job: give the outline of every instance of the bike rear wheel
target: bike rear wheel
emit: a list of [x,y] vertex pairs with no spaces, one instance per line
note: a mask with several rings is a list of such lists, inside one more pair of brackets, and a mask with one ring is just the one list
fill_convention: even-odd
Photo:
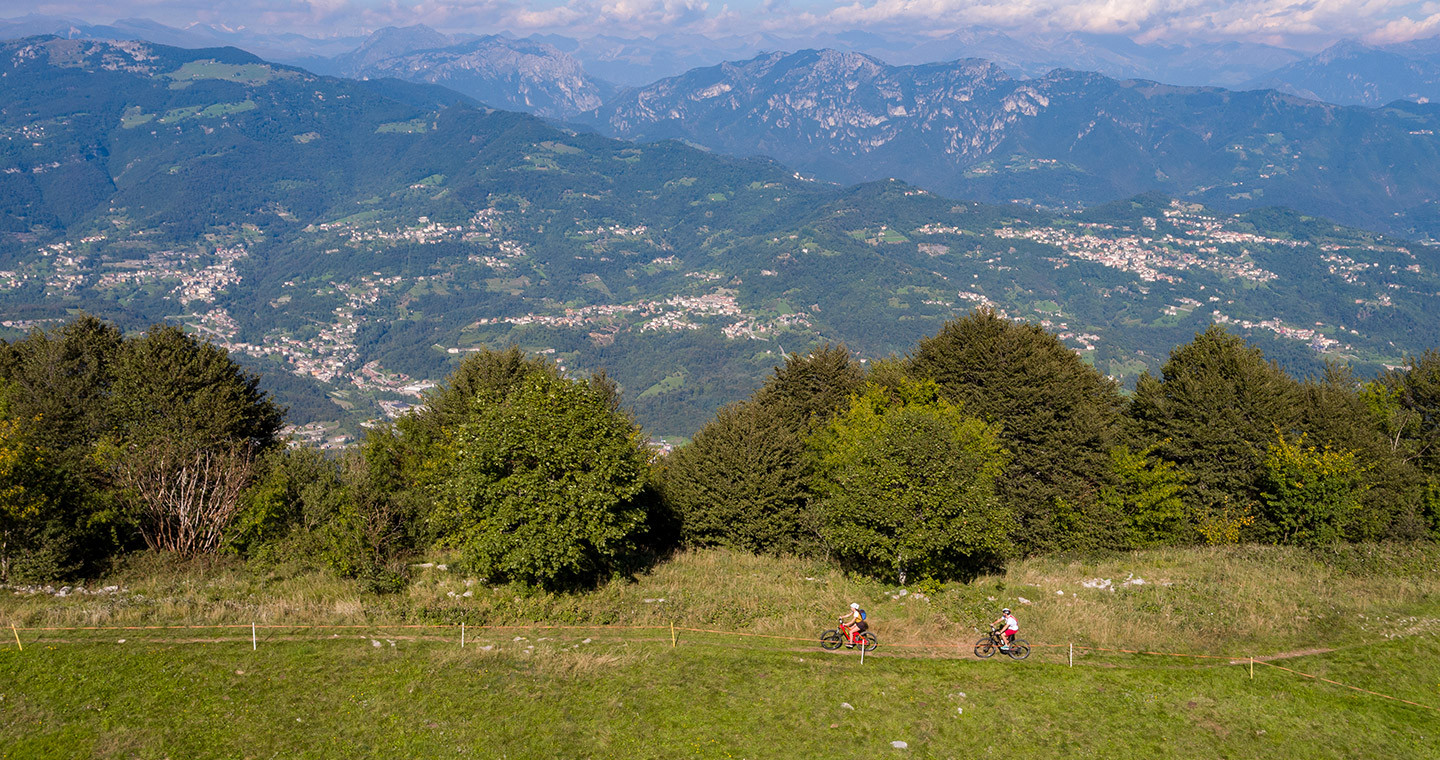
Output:
[[1013,660],[1023,660],[1027,658],[1031,650],[1028,642],[1016,638],[1011,644],[1007,653]]
[[820,638],[820,644],[824,650],[836,650],[843,644],[843,637],[839,631],[834,629],[823,632]]
[[878,644],[874,635],[874,634],[867,631],[861,634],[861,644],[863,651],[872,652],[877,648]]
[[979,658],[988,658],[994,655],[996,648],[989,638],[978,640],[974,648],[974,654]]

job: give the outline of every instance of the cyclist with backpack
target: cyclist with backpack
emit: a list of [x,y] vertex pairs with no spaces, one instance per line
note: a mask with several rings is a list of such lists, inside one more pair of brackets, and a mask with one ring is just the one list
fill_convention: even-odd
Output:
[[842,629],[846,633],[847,648],[853,648],[857,636],[868,630],[867,616],[864,610],[860,608],[859,603],[850,603],[850,614],[841,618],[840,622]]
[[[992,628],[1001,630],[1002,642],[1001,651],[1008,651],[1010,644],[1014,639],[1018,631],[1018,622],[1009,608],[1002,609],[1002,616],[992,623]],[[1003,628],[1000,627],[1003,622]]]

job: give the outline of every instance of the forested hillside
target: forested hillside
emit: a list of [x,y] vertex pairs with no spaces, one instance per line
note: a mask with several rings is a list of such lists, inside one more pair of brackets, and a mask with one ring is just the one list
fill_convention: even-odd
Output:
[[1325,360],[1346,361],[1367,377],[1429,347],[1440,317],[1425,305],[1440,289],[1433,249],[1269,208],[1234,216],[1150,195],[1071,215],[950,200],[894,181],[846,188],[810,181],[768,161],[727,159],[672,142],[639,145],[556,129],[532,117],[480,108],[446,90],[385,80],[355,83],[265,63],[240,52],[52,39],[6,42],[0,60],[7,86],[1,116],[0,297],[11,339],[84,308],[133,331],[164,320],[215,341],[262,375],[314,441],[357,435],[357,422],[398,414],[472,351],[514,344],[581,374],[604,367],[648,432],[689,436],[722,405],[746,396],[786,354],[841,342],[867,361],[906,351],[949,319],[981,304],[1049,328],[1091,365],[1127,386],[1212,320],[1233,326],[1296,374],[1319,373]]

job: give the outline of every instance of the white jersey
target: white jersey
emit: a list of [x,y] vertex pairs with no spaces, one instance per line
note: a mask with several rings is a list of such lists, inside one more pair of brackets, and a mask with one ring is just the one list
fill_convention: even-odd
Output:
[[1013,615],[1004,615],[1005,629],[1008,630],[1018,630],[1018,622]]

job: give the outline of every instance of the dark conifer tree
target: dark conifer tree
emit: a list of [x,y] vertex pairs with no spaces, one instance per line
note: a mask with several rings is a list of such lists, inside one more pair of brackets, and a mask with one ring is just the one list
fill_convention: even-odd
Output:
[[808,480],[811,473],[804,440],[831,419],[864,384],[864,372],[845,347],[827,345],[805,356],[791,356],[750,400],[723,409],[688,445],[675,452],[660,470],[662,490],[669,508],[681,518],[681,534],[687,541],[702,545],[722,545],[768,552],[804,551],[816,543],[815,527],[808,515]]
[[999,485],[1002,503],[1017,517],[1015,540],[1024,551],[1110,544],[1119,525],[1109,525],[1095,509],[1100,489],[1111,480],[1109,449],[1119,441],[1122,399],[1114,382],[1099,374],[1054,336],[1038,326],[1012,322],[989,310],[978,310],[963,318],[946,324],[935,336],[922,340],[909,362],[912,374],[935,380],[950,400],[959,404],[963,413],[1001,424],[1001,441],[1013,457]]
[[1176,463],[1192,477],[1190,497],[1201,510],[1259,504],[1258,477],[1269,444],[1277,439],[1277,431],[1292,435],[1301,421],[1301,386],[1260,351],[1218,325],[1212,325],[1190,343],[1174,349],[1159,378],[1146,374],[1140,378],[1128,414],[1137,436],[1145,443],[1155,445],[1157,454]]

